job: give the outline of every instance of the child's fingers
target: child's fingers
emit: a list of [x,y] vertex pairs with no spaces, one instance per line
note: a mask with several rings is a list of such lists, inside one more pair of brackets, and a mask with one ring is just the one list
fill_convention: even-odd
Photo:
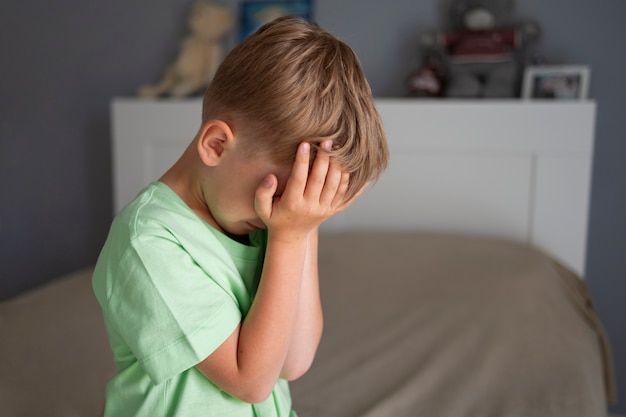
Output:
[[255,199],[254,201],[255,209],[260,218],[264,222],[271,217],[273,205],[273,197],[277,189],[278,181],[275,175],[269,174],[258,187],[255,193]]
[[306,197],[319,201],[322,191],[325,187],[330,161],[330,156],[328,152],[332,147],[332,140],[324,140],[321,144],[321,151],[317,152],[311,171],[308,178],[305,193]]
[[299,145],[290,176],[283,194],[286,197],[291,194],[299,196],[303,195],[307,184],[307,180],[309,173],[310,143],[304,142]]
[[342,178],[342,172],[339,164],[331,159],[326,177],[324,186],[321,192],[320,198],[319,200],[322,205],[332,205],[341,184]]
[[[332,207],[335,207],[337,212],[341,211],[348,207],[356,198],[358,195],[353,198],[347,202],[344,201],[349,186],[350,174],[347,172],[342,172],[339,186],[335,195],[332,203]],[[363,191],[361,190],[358,194],[359,194]]]

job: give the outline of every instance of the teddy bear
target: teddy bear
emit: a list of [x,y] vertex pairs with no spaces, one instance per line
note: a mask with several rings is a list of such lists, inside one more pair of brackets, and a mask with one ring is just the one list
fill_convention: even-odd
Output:
[[223,57],[222,38],[231,30],[233,23],[230,12],[227,8],[204,0],[198,0],[191,7],[188,22],[190,33],[183,41],[178,55],[174,63],[167,68],[163,77],[157,84],[140,86],[138,94],[141,98],[154,98],[164,95],[180,98],[192,95],[205,89],[211,82]]
[[[432,67],[432,61],[441,63],[436,68],[439,79],[441,91],[437,90],[435,94],[453,98],[508,98],[517,96],[520,74],[520,57],[523,50],[540,36],[540,26],[532,21],[523,22],[512,26],[501,26],[501,22],[512,12],[514,0],[452,0],[449,6],[450,31],[423,33],[420,38],[423,60],[428,68]],[[424,95],[428,95],[429,91],[421,91]]]

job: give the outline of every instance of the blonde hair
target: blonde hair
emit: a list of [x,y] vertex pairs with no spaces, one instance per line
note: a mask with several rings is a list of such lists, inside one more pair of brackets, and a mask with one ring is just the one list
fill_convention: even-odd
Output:
[[293,164],[298,143],[307,141],[316,147],[323,139],[333,139],[332,154],[344,171],[350,172],[350,183],[346,199],[352,198],[367,182],[376,181],[388,162],[388,150],[382,123],[372,97],[371,90],[357,57],[350,47],[316,25],[294,17],[283,17],[265,25],[230,52],[221,65],[204,96],[202,120],[220,119],[226,122],[245,142],[250,154],[269,158],[276,164]]

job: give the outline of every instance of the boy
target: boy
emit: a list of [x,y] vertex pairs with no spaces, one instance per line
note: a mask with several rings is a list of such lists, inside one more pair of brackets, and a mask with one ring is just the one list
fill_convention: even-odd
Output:
[[320,28],[295,18],[282,18],[268,24],[233,50],[225,59],[204,96],[201,129],[178,161],[156,182],[148,186],[115,219],[94,271],[93,287],[102,309],[118,373],[107,386],[105,416],[294,416],[287,381],[296,379],[309,369],[321,336],[322,320],[317,271],[317,232],[321,222],[346,208],[369,182],[376,179],[386,164],[388,153],[381,122],[359,63],[350,48]]

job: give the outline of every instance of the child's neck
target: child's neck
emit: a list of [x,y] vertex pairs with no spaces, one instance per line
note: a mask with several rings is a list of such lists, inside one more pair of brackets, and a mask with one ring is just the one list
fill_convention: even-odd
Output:
[[181,157],[159,180],[171,188],[192,211],[200,218],[221,232],[226,234],[215,220],[211,213],[204,197],[203,189],[198,179],[200,176],[195,173],[198,165],[198,161],[193,159],[189,152],[185,152]]

